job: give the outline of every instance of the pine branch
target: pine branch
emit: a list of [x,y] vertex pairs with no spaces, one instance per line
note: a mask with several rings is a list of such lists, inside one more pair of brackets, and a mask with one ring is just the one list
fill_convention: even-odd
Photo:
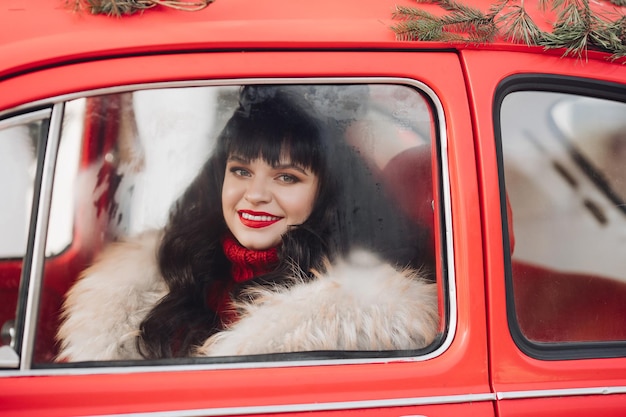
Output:
[[[497,33],[497,29],[494,23],[494,16],[487,15],[479,10],[451,0],[417,0],[418,3],[424,3],[435,4],[450,12],[447,16],[437,17],[418,8],[404,7],[397,7],[392,17],[405,20],[404,23],[392,27],[398,37],[402,39],[452,41],[483,42],[490,41]],[[408,25],[408,20],[415,22]]]
[[546,34],[540,44],[547,49],[564,48],[565,52],[564,55],[576,55],[580,58],[588,47],[589,43],[588,42],[589,33],[585,28],[562,26],[555,27],[554,33]]
[[489,41],[493,39],[497,32],[497,28],[494,23],[494,19],[487,16],[479,11],[475,10],[460,10],[452,13],[449,20],[444,17],[444,22],[453,30],[457,32],[464,32],[470,35],[476,35],[479,40]]
[[392,27],[399,39],[406,40],[435,41],[462,41],[463,39],[460,35],[446,30],[446,24],[437,17],[427,12],[418,9],[411,11],[397,10],[398,15],[402,18],[412,17],[412,19],[404,21]]
[[565,48],[565,55],[571,54],[581,57],[590,49],[595,49],[612,53],[612,60],[624,55],[626,44],[623,34],[622,27],[626,28],[626,18],[622,17],[614,22],[592,12],[589,6],[588,0],[575,0],[567,4],[559,14],[552,33],[545,35],[541,44],[547,48]]
[[612,59],[617,59],[626,56],[626,17],[623,16],[616,21],[612,21],[604,19],[598,19],[598,27],[592,34],[594,44],[597,44],[606,50],[612,52]]
[[559,12],[555,26],[557,27],[566,26],[575,26],[582,27],[590,25],[590,14],[591,14],[587,0],[583,0],[582,4],[576,0],[571,0],[565,4]]
[[[397,8],[393,18],[404,20],[402,24],[392,27],[399,39],[408,40],[429,40],[476,43],[489,42],[498,37],[517,43],[529,45],[540,45],[547,49],[564,49],[564,55],[573,55],[581,58],[586,56],[588,50],[596,50],[611,53],[611,60],[626,57],[626,16],[619,14],[610,19],[593,12],[589,4],[589,0],[539,0],[539,9],[543,12],[550,10],[556,12],[556,18],[551,33],[541,30],[524,6],[524,0],[500,0],[493,4],[487,13],[453,0],[415,0],[419,4],[436,4],[448,13],[440,17],[424,11],[417,7],[407,7]],[[615,4],[626,3],[626,0],[610,0]]]
[[523,7],[516,5],[511,8],[512,10],[500,17],[497,22],[503,26],[503,33],[506,39],[513,42],[526,44],[529,45],[538,45],[541,40],[545,35],[543,31],[538,27],[530,16]]
[[574,55],[581,57],[586,51],[589,45],[589,38],[592,30],[591,20],[587,0],[583,0],[583,5],[579,4],[574,0],[565,5],[559,13],[552,33],[545,34],[540,44],[548,49],[557,48],[565,48],[565,55]]
[[102,14],[119,17],[125,15],[129,15],[149,9],[160,5],[166,7],[178,10],[187,11],[197,11],[203,9],[215,0],[66,0],[66,5],[72,7],[74,11],[78,11],[86,9],[92,14]]
[[[614,51],[624,50],[626,46],[623,41],[623,35],[619,21],[617,22],[612,22],[597,16],[594,19],[594,28],[590,35],[592,37],[593,43],[598,45],[604,49]],[[622,37],[619,37],[621,33]]]

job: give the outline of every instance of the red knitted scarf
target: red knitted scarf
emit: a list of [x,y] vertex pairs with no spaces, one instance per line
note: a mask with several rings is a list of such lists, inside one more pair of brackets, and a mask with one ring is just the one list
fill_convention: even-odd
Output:
[[220,317],[223,324],[230,324],[236,321],[238,317],[235,310],[232,308],[230,294],[235,284],[244,282],[258,276],[272,271],[278,263],[277,247],[261,251],[250,250],[240,245],[230,233],[222,238],[222,243],[224,254],[231,263],[231,280],[225,281],[215,281],[209,290],[207,297],[207,303]]
[[222,240],[223,251],[228,260],[232,263],[231,272],[231,276],[234,282],[239,283],[244,282],[255,277],[272,271],[278,262],[277,248],[271,248],[267,250],[258,251],[248,249],[240,245],[231,234],[227,234]]

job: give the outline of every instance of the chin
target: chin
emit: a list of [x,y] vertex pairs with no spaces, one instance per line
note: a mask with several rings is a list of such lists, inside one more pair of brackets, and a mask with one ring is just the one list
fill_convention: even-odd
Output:
[[281,238],[275,239],[268,239],[250,238],[248,239],[244,238],[240,239],[236,234],[235,237],[240,244],[247,249],[259,251],[266,250],[277,246],[281,242]]

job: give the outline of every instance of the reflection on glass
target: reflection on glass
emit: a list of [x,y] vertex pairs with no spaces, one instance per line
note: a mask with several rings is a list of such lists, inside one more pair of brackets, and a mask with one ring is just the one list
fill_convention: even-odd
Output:
[[[123,312],[127,320],[108,327],[104,321],[79,337],[99,343],[107,331],[117,334],[115,343],[102,342],[93,356],[83,356],[72,320],[66,321],[60,333],[63,360],[135,359],[198,355],[198,344],[229,322],[238,322],[230,306],[230,297],[243,297],[246,285],[239,269],[225,269],[224,265],[238,265],[229,252],[231,246],[278,256],[276,263],[251,271],[254,283],[274,282],[282,268],[300,267],[303,281],[314,279],[314,272],[358,249],[369,251],[388,267],[385,273],[402,274],[406,268],[419,269],[425,293],[424,300],[410,300],[416,309],[429,308],[425,321],[412,320],[433,334],[420,341],[417,336],[403,349],[401,344],[376,345],[375,351],[427,348],[439,328],[436,290],[433,284],[437,269],[434,242],[432,136],[434,125],[430,104],[415,88],[393,85],[294,85],[286,86],[233,86],[157,89],[92,97],[67,103],[57,164],[51,221],[57,228],[49,230],[44,286],[62,298],[79,274],[99,285],[91,304],[117,305],[120,300],[146,306],[136,314],[122,307],[107,315],[112,321],[116,312]],[[182,281],[166,286],[161,276],[193,276],[194,282],[207,281],[192,291]],[[126,257],[135,262],[132,274],[126,278]],[[228,355],[254,352],[243,349],[226,351]],[[116,256],[111,242],[124,242]],[[177,307],[184,304],[188,311],[179,318]],[[54,336],[41,332],[43,346]],[[285,345],[254,353],[283,351]],[[119,288],[127,288],[126,297],[119,297]],[[171,334],[186,335],[173,343]],[[299,244],[303,250],[289,254]],[[43,352],[39,361],[49,361]]]
[[518,320],[522,331],[529,339],[548,342],[565,341],[626,340],[623,305],[626,305],[626,238],[626,211],[624,205],[626,171],[621,168],[626,161],[626,104],[607,100],[550,92],[515,92],[505,97],[501,110],[502,144],[507,197],[511,205],[515,242],[512,256],[513,279]]
[[623,167],[626,156],[626,104],[594,98],[584,97],[565,99],[555,104],[552,111],[555,124],[562,134],[577,162],[597,184],[598,188],[603,188],[609,197],[615,200],[616,205],[626,212],[626,171]]
[[0,309],[1,345],[9,345],[13,347],[14,342],[16,310],[23,260],[26,253],[37,162],[37,148],[45,136],[47,129],[47,121],[42,114],[28,114],[0,121],[0,195],[2,196],[0,204]]
[[0,192],[2,196],[2,206],[0,220],[0,258],[18,258],[23,256],[25,252],[31,208],[36,162],[36,149],[42,134],[42,121],[38,120],[0,130]]

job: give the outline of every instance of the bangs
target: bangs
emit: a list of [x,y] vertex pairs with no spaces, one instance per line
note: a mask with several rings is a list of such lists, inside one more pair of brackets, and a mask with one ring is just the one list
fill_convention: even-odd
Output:
[[299,121],[292,113],[290,118],[282,117],[265,113],[259,117],[237,117],[237,113],[233,118],[238,120],[228,126],[225,132],[225,151],[227,156],[235,155],[245,160],[250,161],[260,158],[271,166],[276,166],[287,161],[318,174],[322,166],[322,157],[323,153],[319,127],[302,117]]

